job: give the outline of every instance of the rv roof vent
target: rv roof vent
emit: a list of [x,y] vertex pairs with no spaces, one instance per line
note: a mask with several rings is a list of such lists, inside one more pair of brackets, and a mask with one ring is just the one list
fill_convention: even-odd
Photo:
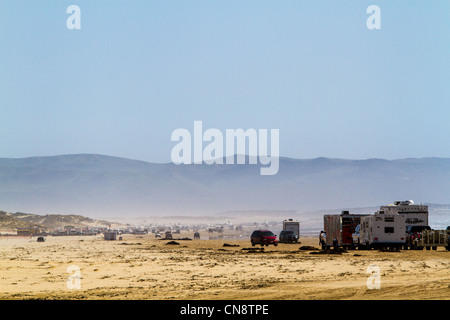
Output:
[[397,205],[414,205],[414,201],[412,200],[406,200],[404,201],[395,201],[394,204]]

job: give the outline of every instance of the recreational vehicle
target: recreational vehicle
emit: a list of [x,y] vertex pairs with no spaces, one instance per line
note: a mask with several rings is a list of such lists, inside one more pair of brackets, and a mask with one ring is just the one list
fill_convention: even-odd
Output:
[[400,214],[405,215],[405,225],[428,226],[428,219],[429,213],[427,205],[420,205],[414,204],[413,200],[407,200],[405,201],[396,201],[392,204],[384,206],[381,206],[378,212],[386,214]]
[[358,247],[359,249],[382,248],[399,248],[405,245],[406,242],[405,237],[405,222],[407,218],[407,214],[387,214],[381,211],[379,211],[374,214],[367,216],[361,218],[359,232],[359,240]]

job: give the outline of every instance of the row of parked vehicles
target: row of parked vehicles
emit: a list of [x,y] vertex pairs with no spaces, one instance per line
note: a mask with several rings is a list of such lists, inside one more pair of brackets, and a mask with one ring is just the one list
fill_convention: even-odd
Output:
[[396,248],[399,249],[431,249],[436,250],[438,246],[443,246],[450,251],[450,226],[445,230],[431,230],[428,224],[428,205],[417,205],[411,200],[405,201],[396,201],[393,205],[381,206],[379,210],[373,214],[351,214],[347,211],[342,211],[341,215],[324,215],[324,228],[319,237],[319,241],[323,249],[326,249],[342,247],[346,249]]
[[[440,245],[450,251],[450,225],[444,230],[431,230],[428,221],[428,205],[416,204],[411,200],[396,201],[392,204],[383,206],[373,214],[352,214],[348,211],[344,211],[340,214],[324,215],[324,230],[320,232],[319,243],[325,251],[332,248],[357,249],[362,250],[376,248],[402,249],[407,250],[436,250]],[[278,240],[276,235],[269,230],[255,230],[251,236],[251,245],[278,245],[278,243],[297,243],[300,235],[299,222],[290,219],[283,222],[283,227]]]
[[273,231],[267,230],[254,230],[251,236],[251,243],[253,247],[257,244],[262,246],[266,245],[267,246],[271,244],[276,246],[280,243],[298,243],[299,236],[296,232],[288,230],[283,230],[280,232],[279,239],[277,239],[277,235],[272,232]]
[[262,246],[272,244],[276,246],[280,243],[298,243],[299,238],[300,234],[300,223],[292,219],[288,219],[283,221],[283,229],[280,233],[278,240],[277,237],[272,231],[268,230],[256,230],[252,233],[250,238],[252,246],[258,244]]

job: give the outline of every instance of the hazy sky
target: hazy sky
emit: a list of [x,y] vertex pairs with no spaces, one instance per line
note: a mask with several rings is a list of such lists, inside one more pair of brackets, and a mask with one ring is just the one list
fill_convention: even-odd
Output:
[[[171,150],[175,143],[170,140],[172,131],[178,128],[193,130],[193,120],[202,120],[204,128],[280,129],[280,156],[299,158],[331,157],[348,159],[426,157],[450,157],[450,1],[326,1],[196,0],[88,1],[0,0],[0,157],[21,157],[84,153],[96,153],[156,162],[169,162]],[[66,8],[73,3],[81,8],[81,30],[68,30]],[[381,30],[368,30],[366,8],[373,3],[381,8]]]

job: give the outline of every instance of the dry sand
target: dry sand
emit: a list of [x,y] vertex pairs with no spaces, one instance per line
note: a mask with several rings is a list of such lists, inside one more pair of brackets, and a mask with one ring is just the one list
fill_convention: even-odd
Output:
[[[252,252],[243,248],[251,248],[249,240],[179,240],[180,245],[167,245],[168,240],[157,240],[151,234],[142,236],[124,235],[122,240],[106,241],[100,236],[48,237],[44,243],[37,243],[35,239],[0,239],[0,299],[183,299],[188,300],[203,299],[207,300],[262,299],[270,300],[333,299],[450,299],[450,253],[441,248],[436,251],[403,251],[397,252],[361,251],[350,251],[341,255],[313,254],[307,250],[298,250],[302,246],[318,246],[317,238],[301,238],[301,244],[281,244],[264,248],[264,252]],[[377,265],[380,269],[381,288],[369,290],[366,283],[369,276],[366,269],[371,265]],[[66,281],[71,275],[66,269],[72,265],[80,267],[80,289],[68,289]],[[239,246],[224,247],[225,243]]]

